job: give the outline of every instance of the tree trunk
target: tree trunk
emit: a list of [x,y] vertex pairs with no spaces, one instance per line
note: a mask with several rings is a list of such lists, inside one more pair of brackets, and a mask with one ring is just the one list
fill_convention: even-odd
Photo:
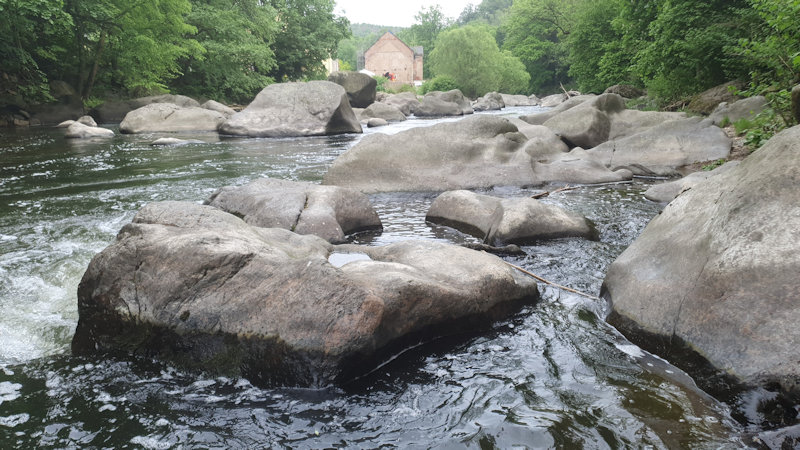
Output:
[[100,36],[94,60],[92,71],[87,82],[85,92],[83,96],[84,99],[88,99],[90,97],[93,86],[95,82],[97,73],[99,68],[99,64],[105,47],[106,36],[106,32],[102,31]]

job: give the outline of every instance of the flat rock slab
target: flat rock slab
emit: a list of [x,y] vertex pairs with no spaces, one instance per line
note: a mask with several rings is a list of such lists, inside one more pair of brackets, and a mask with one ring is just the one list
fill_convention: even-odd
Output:
[[411,129],[392,135],[378,133],[367,136],[335,160],[325,177],[323,184],[350,187],[366,193],[402,191],[442,191],[454,189],[487,187],[495,185],[527,185],[533,182],[530,155],[520,150],[526,139],[508,120],[490,115],[477,115],[455,122]]
[[299,234],[312,234],[334,243],[344,242],[346,235],[362,231],[382,229],[381,222],[366,195],[352,189],[333,186],[322,186],[314,184],[263,178],[239,187],[229,186],[221,188],[208,199],[205,203],[242,218],[247,224],[268,228],[276,227],[293,231]]
[[649,200],[657,202],[669,202],[679,195],[683,192],[692,188],[702,181],[725,172],[737,166],[740,161],[730,161],[710,171],[701,171],[692,173],[680,179],[655,185],[645,191],[644,196]]
[[425,219],[432,223],[449,226],[483,239],[485,243],[494,246],[502,246],[510,244],[524,245],[547,239],[568,237],[597,238],[597,233],[591,221],[580,215],[568,212],[559,207],[541,202],[531,198],[521,198],[505,199],[478,194],[464,190],[444,192],[434,200]]
[[222,134],[258,137],[286,137],[331,135],[349,133],[362,133],[362,128],[351,107],[345,89],[338,84],[328,81],[312,81],[308,82],[275,83],[262,90],[246,108],[230,117],[219,129]]
[[[115,242],[93,258],[80,284],[78,295],[79,322],[71,347],[76,355],[112,351],[154,356],[211,372],[244,376],[257,383],[320,387],[364,373],[409,344],[427,336],[477,330],[539,298],[536,283],[495,256],[457,246],[434,242],[406,241],[384,247],[334,246],[317,237],[298,235],[287,230],[253,227],[238,218],[213,207],[181,202],[164,202],[147,205],[119,233]],[[337,268],[328,260],[333,252],[367,254]]]
[[534,178],[542,182],[561,182],[587,184],[610,183],[631,180],[633,176],[633,171],[623,168],[612,171],[582,148],[577,147],[568,153],[562,153],[551,156],[547,161],[537,161],[533,163]]
[[127,134],[162,132],[197,131],[217,131],[220,125],[225,122],[226,116],[219,112],[199,107],[184,107],[169,103],[152,103],[129,112],[120,124],[120,132]]
[[[662,337],[666,353],[681,340],[706,358],[714,367],[735,377],[744,383],[762,385],[773,381],[795,390],[800,380],[800,255],[800,127],[796,126],[780,133],[738,165],[683,192],[649,223],[639,238],[612,263],[605,278],[603,291],[614,307],[609,320],[628,336],[641,332]],[[638,341],[644,347],[650,337]]]
[[636,175],[674,175],[678,168],[694,163],[729,158],[731,147],[731,141],[723,130],[713,125],[711,121],[696,117],[667,121],[639,133],[619,139],[611,140],[589,150],[590,154],[611,169],[626,168],[630,170]]

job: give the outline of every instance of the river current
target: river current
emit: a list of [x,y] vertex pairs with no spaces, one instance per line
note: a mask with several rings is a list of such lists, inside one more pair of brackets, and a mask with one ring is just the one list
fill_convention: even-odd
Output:
[[[120,135],[104,141],[68,140],[55,128],[1,131],[0,139],[0,448],[554,448],[741,448],[743,428],[731,418],[730,407],[706,395],[679,369],[633,345],[603,321],[607,304],[539,284],[543,299],[483,333],[439,339],[413,348],[350,384],[323,389],[265,388],[252,385],[247,379],[220,378],[180,369],[162,361],[136,358],[73,357],[68,349],[77,321],[77,285],[91,258],[105,247],[143,204],[164,200],[201,202],[222,185],[242,185],[261,176],[318,183],[334,159],[361,139],[362,135],[285,139],[220,138],[215,134],[176,135],[206,142],[175,147],[150,146],[157,135]],[[554,282],[597,295],[607,267],[662,208],[642,197],[650,181],[637,180],[630,184],[587,187],[552,195],[542,200],[586,215],[597,225],[601,240],[560,239],[523,247],[527,255],[504,258]],[[383,233],[352,236],[352,242],[378,246],[405,239],[429,239],[461,244],[477,240],[448,228],[425,224],[425,214],[436,193],[395,193],[370,196],[385,226]],[[529,195],[547,188],[494,187],[480,192],[505,197]],[[364,132],[393,132],[454,119],[414,120]],[[536,108],[508,108],[500,114],[521,115]]]

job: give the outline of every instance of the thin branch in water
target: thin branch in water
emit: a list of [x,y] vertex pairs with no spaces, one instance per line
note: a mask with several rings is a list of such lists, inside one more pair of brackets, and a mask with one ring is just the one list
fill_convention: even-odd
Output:
[[589,294],[584,293],[568,287],[560,285],[545,279],[526,270],[516,265],[510,263],[506,261],[502,261],[506,264],[531,277],[539,281],[559,289],[569,292],[591,299],[596,300],[600,300],[600,298]]

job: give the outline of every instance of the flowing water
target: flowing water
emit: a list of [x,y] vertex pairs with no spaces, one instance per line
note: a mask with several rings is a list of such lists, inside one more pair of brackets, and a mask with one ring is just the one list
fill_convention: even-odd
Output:
[[[217,378],[176,368],[166,362],[141,359],[78,358],[70,355],[69,345],[77,320],[77,285],[91,258],[106,246],[144,203],[163,200],[201,201],[221,186],[242,184],[260,177],[319,182],[333,160],[361,139],[361,135],[292,139],[219,138],[214,134],[184,135],[207,142],[176,147],[152,147],[155,135],[118,136],[109,141],[65,140],[62,130],[45,128],[3,132],[0,138],[0,448],[467,448],[726,448],[742,446],[740,426],[730,418],[730,408],[701,392],[682,371],[634,346],[603,321],[606,304],[541,285],[542,300],[483,333],[436,340],[410,350],[366,376],[347,385],[318,390],[255,387],[246,379]],[[597,294],[607,266],[634,239],[661,207],[643,199],[644,181],[633,184],[582,188],[543,199],[586,215],[598,225],[601,240],[562,239],[524,247],[526,255],[505,259],[562,285]],[[428,225],[423,218],[436,193],[374,194],[371,199],[384,223],[384,233],[355,236],[352,241],[373,246],[411,238],[463,243],[476,240],[448,228]],[[496,188],[483,191],[496,196],[526,196],[537,189]],[[377,130],[389,133],[442,121],[412,120]],[[529,113],[532,109],[516,108],[504,114]]]

